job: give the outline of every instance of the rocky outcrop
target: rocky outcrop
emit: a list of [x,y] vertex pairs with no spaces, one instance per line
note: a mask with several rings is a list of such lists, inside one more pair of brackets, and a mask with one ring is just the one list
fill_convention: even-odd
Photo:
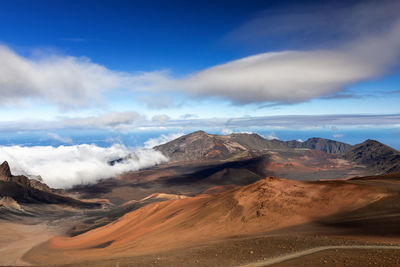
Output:
[[97,207],[101,207],[101,204],[81,201],[65,194],[63,190],[52,189],[45,184],[41,182],[21,175],[17,176],[12,175],[8,164],[5,160],[0,166],[0,197],[11,198],[21,204],[43,203],[48,204],[59,204],[77,207],[90,208]]
[[17,201],[16,201],[11,197],[7,197],[8,196],[4,197],[0,197],[0,210],[1,208],[9,210],[23,211],[23,208],[19,205]]
[[10,178],[12,176],[9,165],[7,161],[4,161],[0,166],[0,180],[6,180]]

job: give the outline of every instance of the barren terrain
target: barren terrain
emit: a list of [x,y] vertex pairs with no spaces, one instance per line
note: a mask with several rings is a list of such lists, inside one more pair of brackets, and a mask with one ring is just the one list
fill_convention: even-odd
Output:
[[[167,151],[173,160],[151,168],[127,173],[89,185],[81,185],[67,191],[55,190],[22,176],[12,176],[7,164],[2,164],[2,188],[11,188],[0,201],[0,241],[1,264],[65,265],[76,266],[208,266],[271,265],[294,266],[298,265],[319,266],[323,265],[352,266],[357,262],[360,266],[397,265],[400,240],[400,173],[381,174],[367,161],[359,160],[355,162],[343,157],[342,151],[362,158],[366,146],[365,157],[380,157],[379,165],[389,169],[395,164],[397,152],[378,143],[369,141],[355,148],[339,142],[315,138],[304,143],[294,142],[263,141],[258,135],[234,135],[223,137],[197,132],[188,137],[180,138],[158,148]],[[392,154],[391,163],[383,164],[381,155]],[[202,147],[199,151],[186,151],[185,147],[193,148]],[[119,158],[113,165],[125,160]],[[192,156],[192,160],[180,160]],[[374,155],[371,151],[381,152]]]

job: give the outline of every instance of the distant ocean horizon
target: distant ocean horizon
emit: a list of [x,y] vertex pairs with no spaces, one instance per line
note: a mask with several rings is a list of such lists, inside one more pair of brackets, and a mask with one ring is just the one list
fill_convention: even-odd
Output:
[[167,140],[176,134],[187,134],[199,130],[203,130],[212,134],[227,134],[231,132],[236,133],[256,133],[267,139],[277,139],[285,141],[292,140],[305,141],[309,138],[316,137],[324,138],[338,141],[354,145],[362,142],[368,139],[373,139],[400,150],[400,130],[396,128],[377,129],[365,128],[360,129],[323,129],[299,130],[277,129],[234,129],[227,132],[226,129],[198,129],[182,130],[176,129],[172,130],[142,131],[121,132],[105,130],[74,130],[34,131],[10,132],[0,132],[0,146],[12,146],[14,145],[32,147],[30,146],[51,146],[55,147],[64,145],[65,146],[87,144],[93,144],[102,147],[108,147],[114,144],[122,144],[128,147],[144,147],[146,142],[152,139],[156,139],[164,136],[163,140]]

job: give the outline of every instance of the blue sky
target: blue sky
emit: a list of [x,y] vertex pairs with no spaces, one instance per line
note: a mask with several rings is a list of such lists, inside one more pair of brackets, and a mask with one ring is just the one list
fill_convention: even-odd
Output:
[[[311,132],[310,136],[337,127],[343,133],[329,133],[340,140],[354,142],[354,135],[367,128],[372,138],[383,138],[395,146],[400,146],[393,141],[400,131],[399,107],[400,95],[400,26],[399,3],[395,1],[305,1],[44,1],[4,0],[0,10],[0,60],[3,64],[0,68],[0,132],[5,133],[44,131],[67,135],[72,128],[76,131],[105,130],[120,133],[144,131],[187,132],[198,128],[219,132],[240,131],[274,132],[282,138],[295,138],[294,130]],[[289,116],[278,125],[274,116]],[[296,115],[316,116],[314,120],[305,119]],[[351,115],[351,121],[342,119],[340,115]],[[240,119],[233,125],[228,123],[232,119]],[[285,129],[290,132],[289,137],[284,133]],[[388,132],[395,133],[388,138]]]

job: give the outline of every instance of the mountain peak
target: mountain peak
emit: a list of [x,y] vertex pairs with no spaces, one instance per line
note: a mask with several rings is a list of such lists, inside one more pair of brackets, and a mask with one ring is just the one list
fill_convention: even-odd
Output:
[[192,132],[191,135],[207,135],[207,133],[205,131],[199,130],[198,131]]
[[393,172],[400,171],[400,152],[390,147],[375,140],[368,139],[362,143],[356,145],[349,149],[344,156],[348,160],[367,166],[372,169],[377,173],[381,174]]
[[384,146],[384,144],[383,144],[378,141],[372,139],[368,139],[366,140],[359,145],[369,145],[367,144],[372,145],[380,145]]
[[191,133],[186,136],[190,137],[188,136],[197,137],[209,137],[210,135],[204,131],[200,130],[198,131],[196,131]]
[[4,161],[0,166],[0,177],[4,177],[8,178],[12,177],[12,176],[9,165],[7,161]]

